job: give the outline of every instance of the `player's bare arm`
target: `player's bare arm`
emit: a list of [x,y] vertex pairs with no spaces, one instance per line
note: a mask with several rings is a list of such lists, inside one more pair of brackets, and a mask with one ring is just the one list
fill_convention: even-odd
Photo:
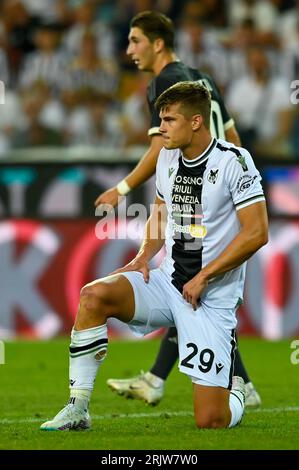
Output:
[[[132,171],[132,172],[127,175],[124,182],[128,185],[129,190],[135,189],[140,185],[149,179],[155,172],[156,165],[159,153],[163,145],[162,137],[158,134],[152,136],[150,146],[140,161]],[[102,204],[106,204],[115,207],[117,206],[119,197],[127,193],[125,186],[123,191],[116,186],[111,188],[103,193],[96,199],[95,204],[96,207]]]
[[241,209],[237,213],[238,218],[240,225],[240,231],[238,234],[220,255],[206,266],[192,279],[184,285],[183,292],[183,298],[193,306],[195,311],[197,307],[197,302],[202,292],[207,286],[209,280],[213,278],[237,267],[247,260],[260,248],[268,242],[268,223],[266,206],[265,202],[261,201]]
[[149,262],[160,250],[164,244],[164,237],[167,214],[166,213],[166,205],[160,198],[156,197],[153,210],[147,222],[145,230],[145,236],[138,253],[134,259],[124,267],[117,270],[112,273],[113,274],[131,271],[137,271],[142,272],[145,282],[149,282]]

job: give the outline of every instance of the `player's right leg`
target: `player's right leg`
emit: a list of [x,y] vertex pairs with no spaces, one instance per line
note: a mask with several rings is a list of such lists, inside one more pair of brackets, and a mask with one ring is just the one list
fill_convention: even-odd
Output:
[[71,334],[70,355],[70,399],[68,403],[53,419],[42,424],[41,429],[49,431],[58,430],[72,430],[86,429],[90,427],[90,420],[88,410],[89,401],[99,367],[106,355],[108,346],[107,325],[107,318],[112,316],[128,323],[133,319],[135,308],[134,292],[131,283],[122,275],[114,275],[94,282],[85,286],[81,291],[80,302],[75,324]]
[[163,287],[163,276],[158,269],[150,272],[150,279],[148,283],[144,282],[143,275],[139,272],[130,272],[119,274],[95,281],[83,288],[81,292],[79,309],[71,337],[70,354],[70,402],[52,420],[45,423],[41,426],[41,430],[56,430],[85,429],[91,426],[88,413],[89,401],[99,367],[106,357],[108,342],[106,321],[108,317],[113,317],[129,324],[130,328],[140,335],[148,333],[158,328],[172,325],[174,324],[172,316]]
[[142,373],[140,375],[126,379],[108,379],[107,384],[112,390],[125,397],[139,399],[144,401],[148,404],[155,405],[159,403],[163,396],[164,392],[164,384],[167,378],[178,358],[177,331],[175,327],[171,327],[167,331],[162,339],[157,357],[153,366],[148,372]]

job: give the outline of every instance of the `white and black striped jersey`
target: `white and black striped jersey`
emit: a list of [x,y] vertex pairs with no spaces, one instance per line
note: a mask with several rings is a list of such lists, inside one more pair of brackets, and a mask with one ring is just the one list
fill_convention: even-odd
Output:
[[[238,210],[265,199],[261,183],[261,177],[248,151],[222,140],[213,138],[206,151],[195,159],[189,161],[183,157],[179,149],[169,150],[162,148],[157,164],[156,175],[157,196],[165,202],[168,210],[168,217],[166,229],[166,256],[161,265],[162,270],[171,276],[171,282],[181,292],[185,283],[192,278],[206,265],[220,255],[230,242],[236,237],[240,228],[237,214]],[[245,262],[242,265],[211,280],[200,299],[208,305],[218,308],[233,308],[242,299],[245,275]]]
[[57,92],[64,88],[68,78],[66,70],[69,58],[63,51],[56,51],[51,54],[46,54],[40,51],[36,51],[26,56],[19,79],[20,88],[30,87],[35,82],[40,80],[46,83],[50,87],[52,91]]
[[166,89],[175,84],[182,81],[196,81],[207,87],[211,94],[211,117],[210,130],[213,137],[225,139],[225,131],[234,125],[234,121],[230,116],[225,106],[223,99],[214,82],[209,75],[202,73],[196,69],[187,66],[179,61],[175,61],[168,64],[161,70],[160,74],[153,79],[148,86],[147,95],[147,99],[151,115],[151,123],[148,135],[160,134],[159,133],[160,120],[158,111],[155,108],[155,103],[157,99]]

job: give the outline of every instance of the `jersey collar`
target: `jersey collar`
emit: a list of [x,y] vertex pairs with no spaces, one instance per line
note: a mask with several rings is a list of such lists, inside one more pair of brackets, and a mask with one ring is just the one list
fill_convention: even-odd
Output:
[[187,167],[193,167],[198,166],[205,162],[209,157],[210,154],[215,146],[217,141],[213,137],[209,145],[205,151],[200,155],[194,159],[190,160],[186,159],[181,153],[183,164]]

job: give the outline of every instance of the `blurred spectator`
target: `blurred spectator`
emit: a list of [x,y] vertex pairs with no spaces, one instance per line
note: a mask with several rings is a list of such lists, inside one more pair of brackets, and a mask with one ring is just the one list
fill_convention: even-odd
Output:
[[2,46],[5,47],[9,61],[10,73],[10,80],[12,84],[16,83],[20,65],[24,57],[29,53],[34,50],[34,45],[32,37],[34,29],[38,23],[38,19],[34,16],[30,16],[23,4],[20,0],[3,0],[0,5],[0,32],[2,40]]
[[36,17],[46,20],[58,20],[58,4],[57,0],[21,0],[25,8],[30,15]]
[[299,13],[299,0],[295,0],[295,6],[291,9],[283,14],[280,21],[279,28],[279,32],[282,43],[283,50],[292,50],[294,51],[297,46],[298,48],[298,35]]
[[207,30],[209,30],[210,34],[217,37],[222,29],[227,27],[228,25],[227,11],[226,0],[201,0],[200,2],[196,0],[188,0],[183,3],[183,7],[180,16],[180,20],[189,19],[197,20],[204,25]]
[[294,4],[296,0],[271,0],[271,2],[274,6],[278,12],[280,14],[281,14],[289,10],[294,7]]
[[197,18],[192,18],[188,16],[183,21],[182,25],[177,34],[177,44],[176,51],[179,58],[184,58],[184,63],[190,66],[198,69],[211,75],[215,81],[217,85],[223,89],[227,83],[228,79],[228,74],[226,52],[223,47],[219,44],[215,38],[211,37]]
[[116,53],[113,33],[110,27],[106,24],[104,22],[96,21],[96,4],[91,0],[86,0],[85,2],[81,2],[73,9],[74,19],[74,24],[67,32],[64,39],[64,43],[68,51],[74,54],[79,54],[83,36],[86,31],[90,31],[95,35],[97,44],[97,52],[101,58],[113,60]]
[[247,18],[251,18],[254,22],[257,29],[261,31],[268,32],[273,32],[276,30],[278,18],[278,14],[277,10],[273,4],[268,0],[229,0],[229,4],[228,8],[230,19],[230,24],[234,27],[240,24],[243,20]]
[[63,111],[60,104],[56,103],[51,100],[49,88],[42,82],[33,83],[30,88],[25,89],[21,94],[21,104],[23,116],[22,119],[22,126],[13,133],[11,140],[12,147],[16,148],[42,146],[63,145],[63,134],[61,127],[64,122]]
[[56,23],[43,23],[38,26],[35,32],[34,40],[37,50],[27,57],[25,59],[22,71],[21,71],[19,81],[21,88],[26,88],[38,80],[43,81],[50,87],[52,92],[57,94],[65,84],[67,79],[66,68],[68,62],[68,58],[65,52],[59,49],[61,25]]
[[203,0],[204,8],[203,14],[204,16],[203,18],[204,24],[210,27],[220,29],[228,27],[227,7],[226,0]]
[[293,32],[292,39],[289,43],[284,45],[285,47],[281,54],[281,73],[285,75],[290,82],[294,80],[299,80],[299,17],[297,22],[295,31]]
[[194,19],[203,20],[203,19],[205,15],[205,5],[203,1],[199,2],[196,0],[187,0],[184,4],[181,14],[181,20],[188,19]]
[[[225,45],[228,50],[227,53],[227,57],[229,68],[229,75],[230,81],[241,77],[246,73],[248,73],[248,68],[247,53],[250,48],[254,46],[259,46],[263,47],[263,37],[261,41],[261,35],[255,24],[254,20],[251,18],[245,18],[233,31],[231,37],[225,41]],[[277,73],[279,69],[279,63],[278,52],[274,47],[267,49],[267,54],[272,73]]]
[[12,135],[16,132],[23,129],[25,125],[25,120],[22,111],[20,100],[18,94],[6,88],[5,95],[5,105],[1,105],[1,110],[3,110],[3,106],[5,106],[5,112],[0,112],[0,157],[4,155],[11,147],[11,143]]
[[124,130],[125,137],[124,146],[139,145],[144,145],[148,144],[148,137],[147,133],[149,125],[149,120],[148,107],[146,103],[146,91],[148,83],[148,76],[145,74],[131,74],[129,80],[133,90],[123,101],[122,118],[123,132]]
[[70,145],[98,145],[106,147],[120,147],[123,143],[123,135],[119,113],[114,110],[109,99],[104,95],[93,93],[86,95],[85,103],[79,106],[74,108],[69,117],[66,130],[67,134],[66,142]]
[[79,96],[81,92],[87,89],[99,92],[102,94],[113,95],[116,93],[118,84],[118,70],[115,62],[111,60],[102,58],[98,55],[97,48],[96,38],[94,34],[88,31],[83,34],[79,55],[74,58],[69,67],[68,72],[68,80],[66,81],[65,88],[66,91],[75,93]]
[[252,152],[257,151],[266,153],[269,155],[274,156],[279,153],[284,154],[287,150],[286,146],[292,124],[292,110],[290,100],[290,91],[287,81],[281,77],[271,75],[269,64],[266,53],[261,49],[253,46],[248,52],[248,60],[249,74],[231,83],[230,90],[228,94],[227,101],[228,107],[236,119],[241,139],[243,146]]
[[[299,81],[299,1],[297,1],[297,6],[287,14],[285,15],[282,30],[281,29],[283,42],[282,44],[283,48],[281,56],[281,71],[287,78],[289,82],[290,92],[295,94],[298,101],[298,95]],[[292,152],[296,159],[299,160],[299,104],[298,103],[293,103],[294,120],[290,141]]]
[[259,43],[262,44],[277,47],[278,45],[277,31],[279,19],[278,12],[275,6],[270,0],[229,0],[230,23],[234,28],[248,18],[252,19],[259,34]]
[[229,66],[229,75],[230,81],[234,80],[243,76],[248,73],[247,58],[247,52],[249,48],[253,46],[258,44],[258,32],[255,25],[254,21],[250,18],[245,18],[233,31],[232,35],[226,42],[226,46],[228,50],[227,55],[228,62]]

